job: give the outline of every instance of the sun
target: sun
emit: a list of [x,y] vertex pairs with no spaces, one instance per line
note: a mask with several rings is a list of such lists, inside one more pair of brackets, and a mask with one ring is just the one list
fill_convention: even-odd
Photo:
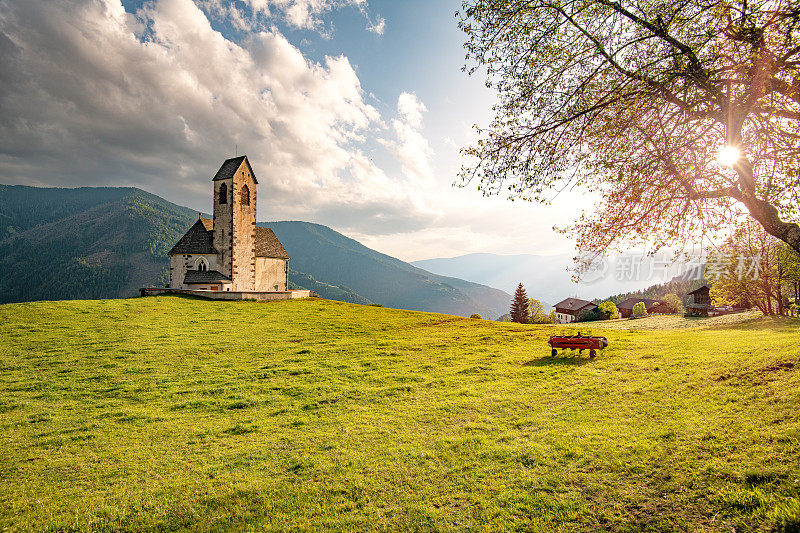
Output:
[[727,145],[720,149],[718,154],[717,159],[720,164],[728,167],[732,167],[739,159],[741,157],[741,153],[739,149],[734,146]]

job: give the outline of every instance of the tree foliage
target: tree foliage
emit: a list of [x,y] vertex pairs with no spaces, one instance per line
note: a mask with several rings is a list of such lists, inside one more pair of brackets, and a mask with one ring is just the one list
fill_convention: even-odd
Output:
[[647,315],[647,311],[646,306],[644,302],[637,302],[633,307],[632,312],[632,316],[636,317],[645,316]]
[[663,297],[660,302],[662,306],[663,310],[670,314],[683,314],[683,303],[681,297],[674,293],[670,293]]
[[586,322],[602,320],[606,318],[603,312],[598,308],[591,309],[584,309],[578,312],[575,321],[578,322]]
[[600,303],[598,307],[603,316],[604,319],[615,319],[619,317],[619,312],[617,307],[614,302],[610,301]]
[[685,279],[682,277],[676,277],[665,283],[655,284],[643,290],[617,294],[609,297],[608,300],[618,304],[630,298],[634,298],[643,300],[648,299],[661,301],[669,294],[676,294],[683,297],[688,293],[707,283],[705,279]]
[[[468,40],[465,45],[471,74],[481,68],[487,72],[487,84],[499,94],[493,122],[464,153],[472,159],[461,171],[464,183],[477,179],[484,194],[508,193],[512,198],[547,202],[557,190],[577,186],[603,195],[594,213],[584,213],[567,231],[575,235],[581,250],[604,250],[632,242],[658,247],[696,240],[725,227],[745,210],[769,232],[800,252],[800,176],[800,6],[785,0],[654,2],[625,3],[612,0],[470,0],[463,2],[458,21]],[[726,168],[716,158],[724,146],[735,146],[742,155]]]
[[784,304],[787,297],[800,281],[800,256],[787,246],[766,233],[758,224],[747,222],[738,225],[734,232],[711,258],[705,272],[716,280],[711,290],[712,301],[717,305],[725,305],[748,308],[754,306],[766,315],[783,314],[788,310]]
[[519,283],[514,295],[510,311],[511,321],[519,323],[528,323],[529,314],[529,299],[524,288],[522,283]]
[[551,319],[551,315],[555,315],[552,313],[549,314],[545,312],[543,304],[538,300],[530,297],[528,309],[528,319],[529,323],[538,324],[555,323]]

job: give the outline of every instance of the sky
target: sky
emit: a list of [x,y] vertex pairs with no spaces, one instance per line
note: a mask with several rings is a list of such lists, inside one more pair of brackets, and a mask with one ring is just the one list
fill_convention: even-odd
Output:
[[475,140],[473,124],[489,125],[494,98],[480,75],[469,77],[464,71],[463,35],[456,25],[457,0],[0,0],[0,183],[42,186],[135,186],[198,211],[211,212],[211,178],[224,159],[246,153],[259,180],[258,221],[301,220],[325,224],[377,250],[408,261],[478,252],[550,255],[573,252],[574,243],[551,228],[569,224],[592,200],[577,193],[562,193],[548,207],[481,196],[476,184],[455,188],[462,160],[458,150]]

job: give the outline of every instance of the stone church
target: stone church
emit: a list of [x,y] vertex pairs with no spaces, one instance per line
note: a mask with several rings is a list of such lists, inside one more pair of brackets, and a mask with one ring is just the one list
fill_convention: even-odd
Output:
[[289,256],[271,229],[256,227],[257,179],[246,156],[240,156],[225,161],[214,177],[213,220],[200,218],[186,233],[170,251],[170,288],[177,289],[249,292],[276,292],[288,290],[288,264]]

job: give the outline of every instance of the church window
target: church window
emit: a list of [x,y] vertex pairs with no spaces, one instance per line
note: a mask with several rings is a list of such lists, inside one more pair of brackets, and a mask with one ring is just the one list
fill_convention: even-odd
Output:
[[249,189],[246,184],[242,189],[241,194],[241,201],[242,205],[250,205],[250,200]]
[[206,262],[204,258],[200,258],[197,265],[197,270],[200,271],[207,271],[207,266]]
[[219,190],[219,204],[227,204],[228,196],[228,194],[227,185],[223,183],[220,187]]

